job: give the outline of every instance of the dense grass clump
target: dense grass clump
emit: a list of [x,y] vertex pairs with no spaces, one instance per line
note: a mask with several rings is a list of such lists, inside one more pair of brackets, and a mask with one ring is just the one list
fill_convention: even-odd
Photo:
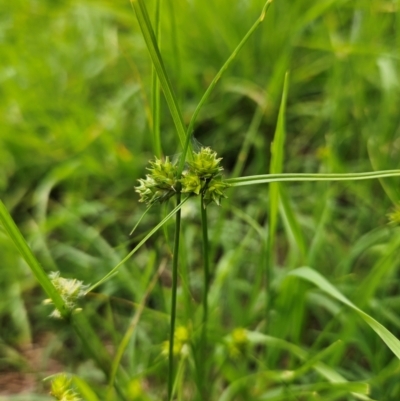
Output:
[[204,401],[253,400],[399,400],[400,337],[398,251],[400,244],[400,147],[399,4],[395,1],[220,0],[213,2],[180,0],[20,1],[0,2],[0,247],[2,300],[0,304],[0,400],[200,400]]

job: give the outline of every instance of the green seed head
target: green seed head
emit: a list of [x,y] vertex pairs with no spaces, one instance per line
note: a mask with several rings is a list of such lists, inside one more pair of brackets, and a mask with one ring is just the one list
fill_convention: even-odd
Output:
[[81,401],[81,400],[72,388],[72,383],[71,379],[64,374],[59,374],[61,375],[56,376],[52,381],[50,394],[57,400],[62,401]]
[[400,206],[398,203],[392,210],[391,212],[387,214],[388,219],[391,224],[396,225],[400,224]]
[[[82,283],[84,282],[74,279],[68,279],[61,277],[59,272],[52,272],[48,275],[52,283],[64,301],[66,307],[69,311],[73,311],[75,309],[78,299],[84,296],[89,286]],[[50,316],[57,318],[62,318],[60,313],[56,308]],[[44,302],[51,305],[52,301],[48,299]]]
[[151,172],[146,177],[146,179],[139,179],[139,185],[135,187],[136,192],[141,196],[139,201],[151,205],[157,202],[161,203],[165,201],[175,194],[178,182],[177,177],[177,167],[171,163],[168,157],[163,161],[156,158],[155,161],[150,162],[151,167],[147,169]]
[[204,184],[204,180],[202,183],[198,175],[194,172],[190,170],[183,172],[183,178],[179,181],[181,181],[182,189],[181,191],[184,193],[194,193],[197,195],[199,195],[202,188]]
[[202,149],[197,153],[193,152],[193,160],[188,162],[191,171],[192,171],[196,174],[201,178],[206,179],[211,178],[221,172],[223,169],[220,165],[221,158],[217,158],[217,154],[208,147]]
[[204,198],[205,202],[204,205],[206,206],[213,201],[219,206],[222,198],[226,198],[225,191],[230,185],[224,181],[223,180],[221,176],[217,176],[217,177],[211,179],[206,188],[204,194]]

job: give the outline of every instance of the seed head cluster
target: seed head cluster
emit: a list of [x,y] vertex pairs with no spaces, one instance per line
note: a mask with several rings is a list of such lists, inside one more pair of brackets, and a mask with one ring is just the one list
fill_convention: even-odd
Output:
[[193,152],[193,159],[187,162],[187,166],[180,176],[178,176],[178,167],[166,157],[164,161],[156,158],[155,161],[151,161],[148,169],[150,173],[146,175],[146,179],[139,179],[139,185],[134,188],[140,194],[140,201],[150,205],[157,203],[161,203],[167,200],[178,192],[186,193],[189,195],[202,195],[206,206],[213,201],[220,206],[221,199],[226,198],[225,191],[229,186],[223,179],[222,174],[223,168],[220,164],[221,158],[217,158],[217,154],[208,147],[204,147],[198,152]]
[[52,381],[50,394],[57,400],[62,401],[81,401],[81,399],[75,392],[72,387],[72,380],[64,374],[60,374],[55,377]]
[[[75,279],[69,279],[61,277],[59,272],[51,272],[49,275],[50,280],[64,301],[67,309],[70,311],[74,310],[76,306],[77,300],[85,295],[87,290],[89,287],[88,285],[84,285],[83,282]],[[61,318],[61,315],[57,308],[49,316],[57,318]],[[52,302],[49,298],[44,301],[47,304],[51,304]]]

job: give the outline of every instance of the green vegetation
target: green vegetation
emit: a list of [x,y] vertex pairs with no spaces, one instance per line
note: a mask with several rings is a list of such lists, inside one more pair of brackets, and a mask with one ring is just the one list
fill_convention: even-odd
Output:
[[400,362],[399,269],[400,224],[399,6],[396,0],[247,1],[123,0],[28,1],[0,2],[0,252],[1,268],[0,401],[34,400],[141,401],[176,400],[244,401],[291,400],[400,400]]

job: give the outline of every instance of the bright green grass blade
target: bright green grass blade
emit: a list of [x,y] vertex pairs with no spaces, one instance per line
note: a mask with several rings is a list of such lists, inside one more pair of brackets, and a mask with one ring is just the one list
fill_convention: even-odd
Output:
[[[264,344],[269,347],[273,348],[277,348],[285,350],[299,358],[300,360],[305,361],[312,359],[308,351],[295,344],[292,343],[285,340],[254,331],[246,331],[249,342],[255,345],[258,344]],[[316,361],[312,368],[316,371],[323,377],[332,383],[342,383],[347,382],[346,378],[327,365],[320,361]],[[355,392],[353,395],[360,400],[371,401],[371,399],[363,394]]]
[[[274,261],[273,255],[275,234],[278,220],[279,198],[279,184],[276,182],[270,184],[269,193],[268,233],[267,252],[265,271],[266,287],[266,310],[267,316],[271,306],[271,302],[273,298],[271,296],[271,288],[272,272]],[[285,133],[285,125],[286,103],[288,91],[289,75],[290,74],[286,73],[284,83],[283,90],[276,128],[273,141],[271,145],[271,151],[270,174],[279,174],[282,172],[284,155]],[[267,321],[269,321],[268,316],[267,317]]]
[[143,0],[131,0],[131,3],[135,11],[142,33],[152,60],[153,64],[158,76],[160,83],[162,89],[173,120],[175,125],[181,146],[184,148],[185,142],[186,131],[182,116],[174,93],[162,59],[160,51],[158,47],[156,37],[153,31],[149,17]]
[[148,212],[151,209],[152,205],[150,205],[141,216],[136,224],[131,231],[129,235],[132,235],[133,233],[136,229],[142,220]]
[[[343,395],[350,393],[369,394],[369,387],[368,383],[362,382],[347,382],[337,383],[321,382],[319,383],[315,383],[303,385],[287,385],[274,388],[266,392],[262,395],[258,396],[257,400],[268,400],[279,401],[277,400],[287,401],[290,395],[296,396],[295,400],[299,396],[304,396],[311,395],[315,392],[320,391],[328,391],[332,394],[339,392],[343,393]],[[240,391],[243,387],[249,386],[252,381],[257,379],[272,380],[279,382],[284,382],[287,371],[263,371],[240,378],[228,386],[224,391],[218,401],[227,401],[234,400],[236,393]]]
[[358,303],[361,307],[367,304],[368,300],[373,299],[378,288],[389,274],[398,266],[396,262],[398,259],[398,252],[400,245],[400,237],[394,237],[392,241],[388,244],[382,257],[376,262],[363,281],[357,288],[357,294],[356,298]]
[[91,286],[87,292],[90,292],[103,283],[116,273],[119,268],[135,253],[136,253],[139,248],[160,228],[172,217],[180,210],[183,205],[190,197],[187,197],[177,206],[148,233],[131,252],[122,259],[111,271],[100,280],[96,283]]
[[341,340],[338,340],[332,344],[325,349],[319,352],[315,355],[310,358],[299,368],[293,372],[292,380],[294,379],[302,376],[312,368],[321,360],[332,354],[342,342]]
[[329,400],[338,400],[349,393],[369,394],[369,387],[368,383],[362,382],[331,383],[319,382],[321,383],[316,383],[301,385],[282,386],[268,391],[258,398],[259,401],[288,401],[288,397],[291,396],[293,400],[304,399],[312,399],[315,393],[324,391],[324,400],[330,397]]
[[66,318],[70,315],[64,301],[32,252],[25,240],[2,201],[0,199],[0,220],[2,223],[4,228],[23,258],[26,262],[47,295],[52,301],[57,309],[64,318]]
[[400,170],[383,170],[381,171],[354,173],[337,174],[331,173],[327,174],[321,173],[310,174],[306,173],[296,173],[274,174],[257,175],[245,177],[227,179],[226,182],[230,184],[232,187],[248,185],[264,184],[274,182],[291,182],[314,181],[350,181],[363,180],[376,179],[388,177],[396,177],[400,176]]
[[281,186],[279,189],[279,193],[281,208],[280,207],[281,214],[285,219],[290,230],[294,238],[301,255],[304,258],[307,252],[307,248],[305,239],[299,223],[295,213],[293,210],[289,197],[284,187]]
[[223,74],[228,68],[236,57],[238,53],[260,24],[264,21],[265,15],[269,7],[273,0],[268,0],[265,4],[259,17],[255,22],[232,53],[213,79],[197,106],[194,112],[188,127],[187,135],[191,135],[196,120],[201,109],[205,103],[208,99],[211,93]]
[[342,294],[322,276],[318,272],[308,267],[302,267],[289,272],[289,275],[293,275],[304,279],[316,285],[322,290],[349,307],[358,313],[362,318],[381,338],[398,358],[400,359],[400,342],[391,332],[369,315],[356,306]]
[[83,398],[86,401],[100,401],[96,394],[95,393],[91,388],[91,387],[86,381],[81,378],[77,376],[73,376],[72,379],[79,392],[79,393]]
[[400,238],[400,230],[396,229],[393,233],[388,227],[378,227],[359,238],[349,251],[348,256],[340,263],[340,267],[339,271],[341,275],[345,275],[349,274],[353,265],[357,259],[365,252],[374,246],[385,242],[390,240],[392,235],[399,236]]
[[[271,151],[270,174],[279,174],[282,172],[284,155],[285,133],[285,122],[286,104],[288,89],[288,81],[289,75],[287,72],[285,78],[282,97],[279,112],[278,119],[273,141],[271,145]],[[269,206],[268,233],[269,237],[268,246],[268,252],[272,254],[274,241],[273,241],[276,229],[279,203],[279,184],[275,182],[270,184],[269,195]]]
[[[153,63],[152,70],[152,104],[153,138],[153,152],[156,157],[161,158],[162,152],[160,130],[160,87],[159,80],[157,76],[157,72]],[[155,28],[155,33],[156,43],[160,49],[160,9],[161,7],[160,0],[156,0],[155,11],[155,20],[154,24]]]

